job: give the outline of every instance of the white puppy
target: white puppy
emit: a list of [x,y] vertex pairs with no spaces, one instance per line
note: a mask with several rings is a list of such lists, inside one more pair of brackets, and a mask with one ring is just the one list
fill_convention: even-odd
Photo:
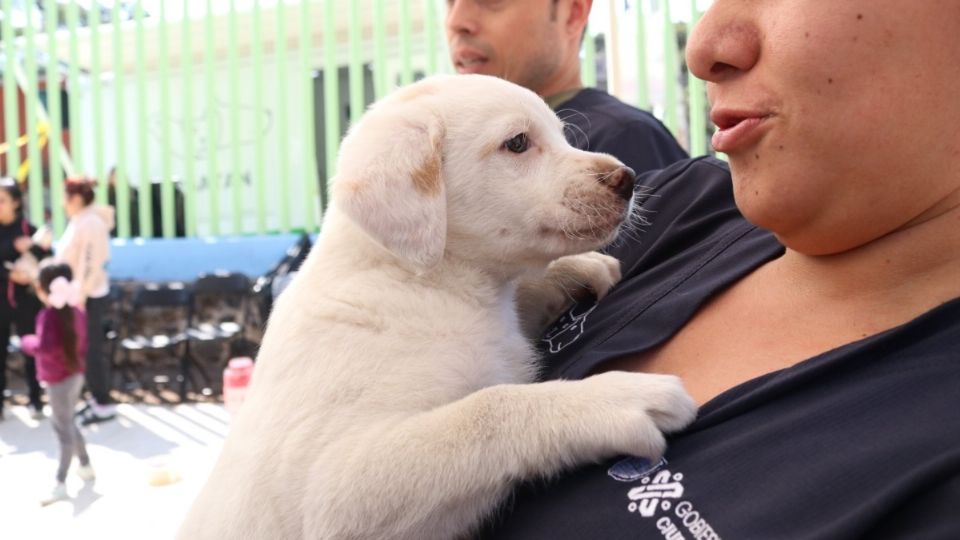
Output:
[[[463,75],[428,79],[400,90],[371,108],[344,140],[322,234],[295,279],[278,299],[263,341],[247,399],[233,423],[218,463],[179,532],[182,539],[421,539],[463,537],[491,513],[516,481],[554,474],[566,467],[619,454],[659,456],[665,444],[660,430],[678,430],[694,417],[695,407],[676,378],[614,371],[582,380],[535,383],[536,357],[515,310],[517,278],[560,257],[596,249],[611,240],[628,211],[634,175],[613,157],[576,150],[564,140],[562,124],[538,96],[518,86],[491,77]],[[556,274],[598,273],[594,288],[605,289],[620,275],[593,256],[554,263]],[[533,286],[522,297],[522,307],[531,309],[529,331],[562,306],[537,304],[557,293],[548,286]]]

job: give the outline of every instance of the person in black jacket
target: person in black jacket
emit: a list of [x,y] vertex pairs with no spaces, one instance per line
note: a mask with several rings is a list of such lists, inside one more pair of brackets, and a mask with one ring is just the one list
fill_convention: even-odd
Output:
[[[0,350],[0,357],[3,361],[0,371],[0,395],[5,394],[8,350],[12,326],[18,336],[33,334],[35,327],[35,319],[42,306],[30,286],[34,278],[25,267],[33,266],[16,262],[26,254],[33,256],[34,263],[50,255],[50,251],[33,243],[31,239],[37,229],[23,217],[23,199],[21,190],[13,178],[0,178],[0,261],[3,265],[0,269]],[[30,404],[35,417],[41,417],[43,405],[41,388],[36,378],[35,362],[31,356],[24,355],[25,374]],[[3,400],[0,398],[0,418],[2,418]]]
[[566,135],[572,145],[584,150],[611,154],[638,173],[661,168],[687,157],[687,153],[668,130],[652,114],[627,104],[599,89],[583,87],[579,52],[593,0],[533,0],[505,2],[491,2],[487,0],[450,0],[445,25],[452,62],[459,73],[477,73],[496,76],[532,90],[543,98],[567,125]]

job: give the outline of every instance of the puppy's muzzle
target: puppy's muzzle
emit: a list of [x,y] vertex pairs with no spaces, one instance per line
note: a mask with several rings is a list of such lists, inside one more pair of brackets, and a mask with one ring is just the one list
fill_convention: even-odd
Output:
[[609,174],[603,176],[601,182],[615,192],[621,199],[628,200],[632,197],[636,178],[635,172],[629,167],[623,166]]

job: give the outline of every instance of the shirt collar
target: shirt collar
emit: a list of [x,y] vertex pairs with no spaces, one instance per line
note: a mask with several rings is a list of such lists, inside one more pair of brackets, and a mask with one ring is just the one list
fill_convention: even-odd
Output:
[[570,100],[581,91],[584,87],[578,87],[560,92],[543,98],[550,108],[555,110],[560,105]]

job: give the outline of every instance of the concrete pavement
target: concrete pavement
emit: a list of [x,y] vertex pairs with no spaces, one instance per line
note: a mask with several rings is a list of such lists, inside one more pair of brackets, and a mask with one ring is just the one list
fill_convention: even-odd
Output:
[[[173,537],[179,523],[212,467],[228,429],[229,415],[219,403],[198,403],[173,405],[119,404],[115,420],[81,428],[97,475],[95,482],[85,483],[75,475],[76,461],[66,483],[72,499],[41,507],[38,500],[53,487],[59,448],[48,419],[33,420],[25,406],[7,407],[4,420],[0,422],[0,537],[8,540],[59,539],[72,538],[97,540],[120,539],[168,539]],[[152,485],[167,480],[167,485]]]

